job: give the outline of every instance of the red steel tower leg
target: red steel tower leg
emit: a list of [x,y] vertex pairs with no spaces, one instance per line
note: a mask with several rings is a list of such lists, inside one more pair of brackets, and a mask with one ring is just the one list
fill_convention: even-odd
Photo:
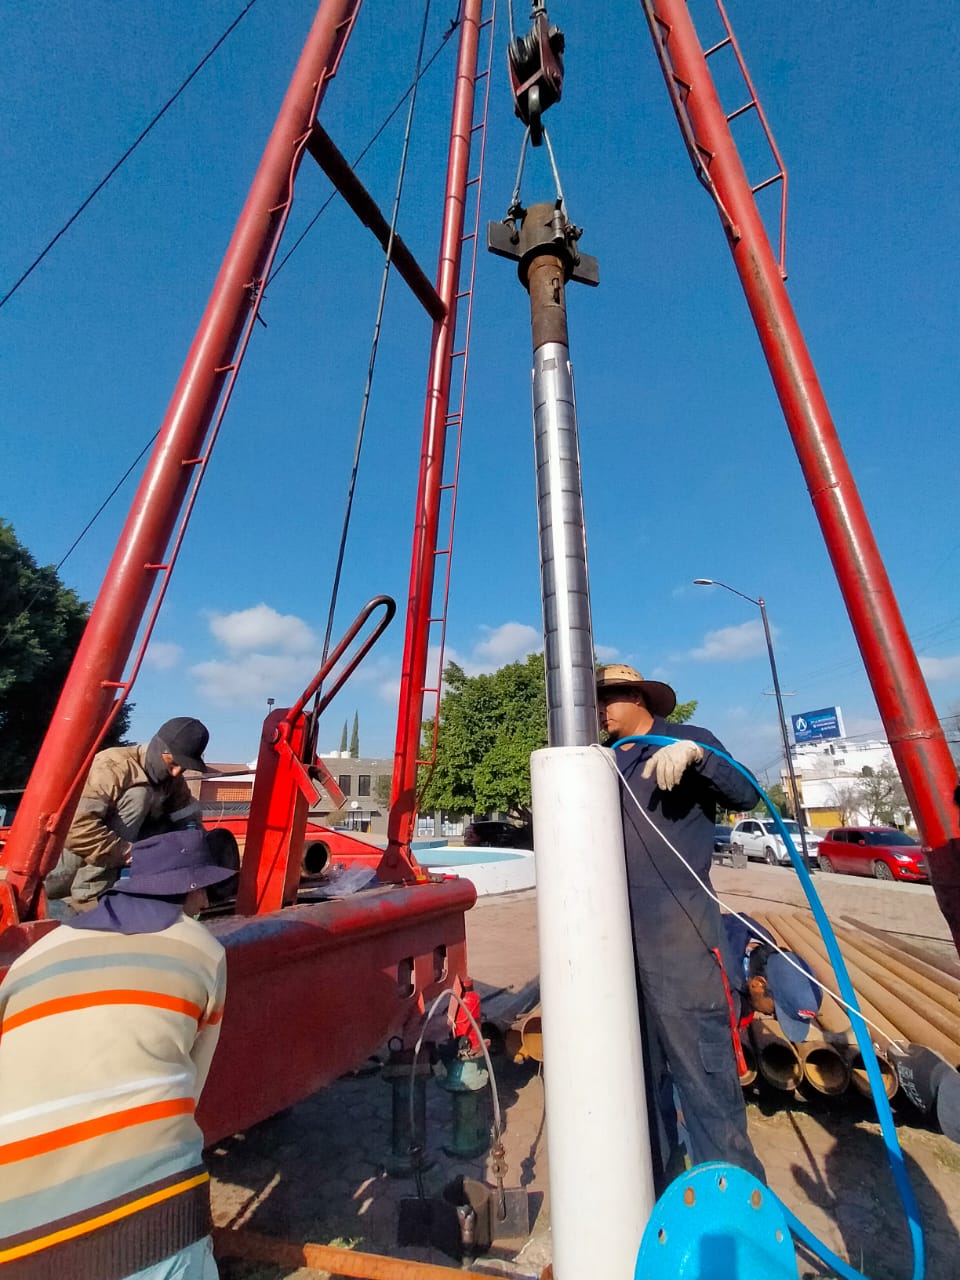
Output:
[[164,563],[168,545],[226,380],[232,372],[241,331],[262,285],[264,269],[290,206],[295,176],[328,81],[334,74],[359,10],[360,0],[322,0],[267,145],[158,436],[157,442],[94,607],[0,861],[0,873],[22,908],[29,907],[41,878],[55,861],[74,811],[85,764],[114,701],[122,673]]
[[[789,298],[685,0],[641,0],[671,93],[692,128],[693,141],[722,214],[733,258],[776,388],[908,799],[925,842],[936,850],[931,869],[939,900],[960,948],[960,876],[950,870],[950,850],[960,856],[957,809],[952,801],[958,776],[905,627],[887,575]],[[952,888],[957,894],[951,909],[944,894]]]
[[473,116],[482,0],[463,0],[438,272],[437,293],[447,309],[444,318],[434,323],[428,375],[404,649],[389,827],[389,844],[378,874],[385,880],[405,878],[418,870],[409,850],[416,810],[417,764],[420,751],[424,680],[426,673],[442,489],[446,424],[450,401],[451,361],[456,331],[457,307]]

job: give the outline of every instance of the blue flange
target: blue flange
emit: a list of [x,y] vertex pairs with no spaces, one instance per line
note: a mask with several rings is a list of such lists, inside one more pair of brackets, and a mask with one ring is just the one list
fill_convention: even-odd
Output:
[[703,1164],[674,1179],[655,1206],[642,1238],[633,1280],[759,1280],[797,1280],[797,1262],[790,1231],[777,1198],[758,1179],[736,1166],[720,1162]]

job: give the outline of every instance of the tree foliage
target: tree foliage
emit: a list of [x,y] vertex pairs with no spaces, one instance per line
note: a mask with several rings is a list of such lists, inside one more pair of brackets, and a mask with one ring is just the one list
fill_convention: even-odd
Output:
[[[522,820],[529,820],[531,800],[530,753],[547,745],[547,715],[543,653],[536,653],[489,674],[468,677],[456,663],[448,663],[444,672],[445,692],[441,702],[436,764],[425,785],[419,806],[425,810],[437,809],[459,814],[504,812]],[[685,721],[697,706],[694,701],[680,705],[670,718],[675,724]],[[429,720],[424,726],[424,756],[429,754],[434,724]]]
[[[0,789],[20,790],[25,784],[53,712],[84,627],[90,609],[73,590],[63,585],[53,565],[40,567],[26,548],[19,542],[11,525],[0,519]],[[128,729],[129,706],[122,708],[113,725],[106,746],[119,742]]]
[[348,727],[346,719],[343,725],[340,741],[340,745],[339,750],[341,755],[345,755],[348,748]]
[[349,750],[351,758],[359,758],[359,724],[358,713],[356,710],[353,723]]
[[687,723],[695,712],[698,703],[698,699],[682,703],[678,703],[675,709],[666,717],[667,723],[678,724]]
[[861,799],[861,806],[866,813],[870,824],[880,823],[886,825],[891,825],[901,820],[903,814],[909,807],[908,800],[898,773],[893,764],[885,760],[877,769],[862,777],[857,784]]
[[860,814],[865,815],[867,824],[893,825],[902,821],[905,813],[909,811],[909,803],[897,770],[891,762],[885,761],[875,769],[869,766],[864,767],[860,776],[833,787],[833,796],[842,824],[848,825]]

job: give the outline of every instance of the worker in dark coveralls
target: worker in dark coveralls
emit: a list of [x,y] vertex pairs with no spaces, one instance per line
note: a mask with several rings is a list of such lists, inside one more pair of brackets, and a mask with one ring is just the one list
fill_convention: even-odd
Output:
[[164,832],[197,828],[201,825],[201,805],[192,795],[183,775],[185,771],[203,772],[206,768],[202,756],[210,735],[200,720],[179,716],[164,723],[149,743],[109,748],[96,753],[58,863],[44,880],[48,899],[65,899],[68,910],[77,911],[91,910],[114,884],[129,861],[133,843]]
[[[681,740],[666,747],[633,742],[615,752],[622,779],[621,802],[627,874],[636,960],[652,1076],[649,1086],[659,1102],[651,1118],[651,1131],[663,1133],[664,1099],[675,1093],[681,1113],[687,1155],[692,1163],[728,1161],[763,1179],[764,1173],[747,1134],[746,1113],[733,1050],[730,1007],[718,954],[725,955],[725,940],[719,909],[665,842],[669,840],[703,880],[709,879],[717,807],[751,810],[758,800],[756,789],[725,760],[697,744],[724,749],[715,736],[698,726],[668,724],[664,718],[674,710],[677,696],[667,684],[643,679],[632,667],[618,664],[599,668],[597,683],[600,725],[609,742],[631,735],[660,735]],[[675,1138],[667,1124],[667,1144]]]

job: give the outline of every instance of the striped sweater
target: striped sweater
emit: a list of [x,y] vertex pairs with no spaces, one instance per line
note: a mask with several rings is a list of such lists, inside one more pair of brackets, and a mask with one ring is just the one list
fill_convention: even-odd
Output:
[[203,926],[183,916],[166,931],[133,935],[59,927],[42,937],[12,965],[0,988],[0,1265],[6,1280],[121,1280],[199,1240],[209,1231],[209,1178],[201,1163],[202,1136],[193,1114],[216,1047],[225,993],[225,952]]

